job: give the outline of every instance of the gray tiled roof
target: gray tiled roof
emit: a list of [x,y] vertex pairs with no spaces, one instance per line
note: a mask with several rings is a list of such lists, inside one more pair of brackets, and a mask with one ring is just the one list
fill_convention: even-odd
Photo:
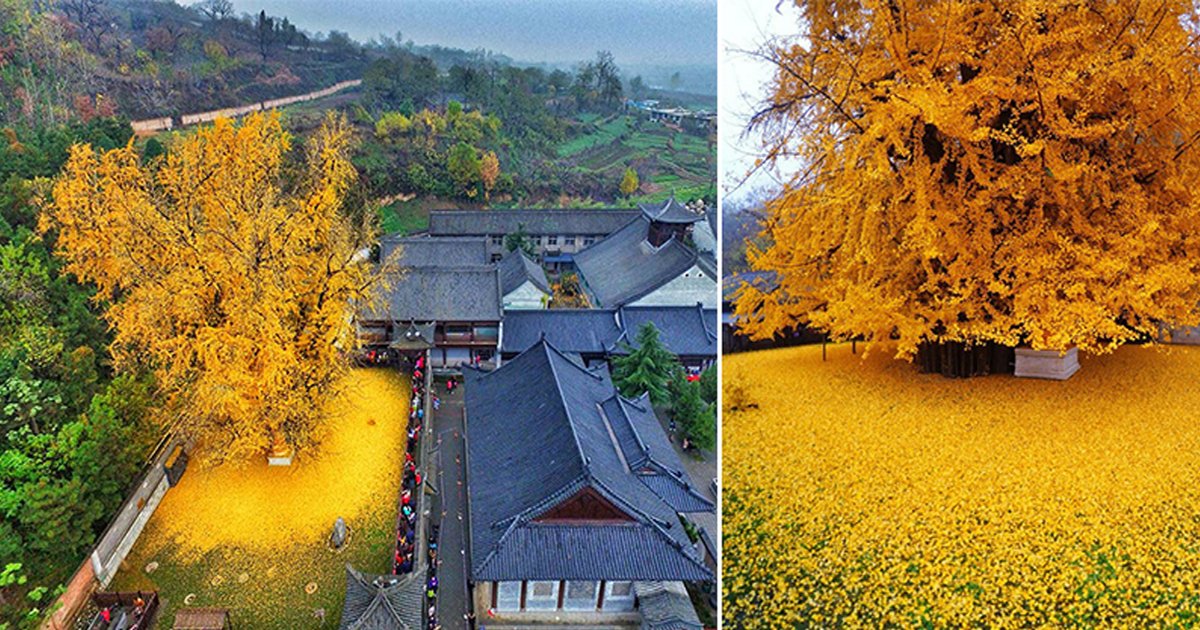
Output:
[[531,281],[539,289],[548,294],[552,292],[544,270],[521,250],[517,249],[505,255],[497,265],[499,270],[502,295],[506,295],[518,288],[527,281]]
[[477,236],[504,235],[516,232],[520,226],[529,235],[607,235],[617,230],[634,218],[641,215],[640,210],[620,209],[523,209],[501,210],[435,210],[430,213],[430,234],[437,236]]
[[717,356],[717,329],[718,325],[716,309],[705,309],[697,305],[688,307],[668,306],[631,306],[620,308],[620,318],[625,334],[621,341],[636,349],[636,336],[641,327],[647,322],[655,324],[666,347],[679,356]]
[[381,297],[381,305],[359,315],[362,321],[382,320],[399,321],[499,321],[501,317],[501,300],[497,270],[494,266],[484,267],[412,267],[404,269],[400,278],[393,278]]
[[404,576],[387,575],[379,576],[362,574],[346,564],[346,590],[339,630],[420,630],[423,626],[424,573],[420,572]]
[[639,217],[611,235],[574,255],[574,262],[586,287],[602,307],[617,307],[638,299],[657,289],[695,265],[698,257],[695,251],[673,238],[659,247],[653,247],[646,239],[650,223],[645,217]]
[[381,260],[404,267],[439,266],[451,265],[458,266],[485,266],[491,263],[485,238],[435,238],[424,236],[422,237],[383,237],[380,242],[380,250]]
[[660,205],[644,204],[638,204],[644,215],[651,220],[663,223],[690,224],[705,220],[704,214],[693,211],[680,203],[672,196]]
[[510,310],[504,312],[504,330],[502,352],[510,354],[522,352],[536,344],[543,336],[555,347],[565,352],[598,355],[624,352],[621,342],[632,343],[641,325],[649,320],[660,330],[660,337],[667,348],[677,355],[715,357],[717,353],[716,309],[704,309],[698,306],[638,306],[619,309],[566,309]]
[[642,616],[642,630],[699,630],[703,627],[700,622],[685,587],[680,582],[648,582],[640,581],[634,583],[634,589],[637,595]]
[[[688,541],[674,509],[646,486],[624,464],[599,406],[616,392],[606,371],[585,369],[543,340],[490,374],[467,369],[465,390],[468,433],[468,462],[472,578],[476,580],[565,579],[664,580],[709,580],[713,578]],[[598,494],[630,517],[630,521],[606,522],[537,523],[533,520],[586,488]]]
[[677,512],[698,512],[715,510],[715,506],[693,486],[676,452],[669,442],[654,412],[647,396],[643,395],[641,399],[634,401],[615,396],[601,405],[630,469],[638,473],[637,478]]
[[511,353],[520,353],[532,347],[544,337],[555,347],[562,351],[584,354],[604,354],[613,347],[621,336],[622,330],[618,325],[615,311],[610,309],[541,309],[537,310],[509,310],[505,312],[502,352]]

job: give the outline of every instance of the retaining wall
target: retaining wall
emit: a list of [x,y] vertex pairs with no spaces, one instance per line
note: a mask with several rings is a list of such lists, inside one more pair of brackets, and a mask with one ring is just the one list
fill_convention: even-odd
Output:
[[[178,118],[182,126],[211,122],[219,118],[234,118],[258,111],[268,110],[327,97],[345,89],[361,85],[362,79],[343,81],[324,89],[299,95],[269,100],[241,106],[183,115]],[[147,135],[175,128],[172,117],[157,118],[134,121],[131,124],[135,133],[141,135]]]
[[94,591],[107,587],[171,485],[167,475],[166,462],[178,447],[186,451],[188,446],[182,439],[166,440],[151,461],[141,480],[128,497],[91,552],[68,584],[66,590],[56,603],[56,612],[42,626],[42,630],[62,630],[69,628]]

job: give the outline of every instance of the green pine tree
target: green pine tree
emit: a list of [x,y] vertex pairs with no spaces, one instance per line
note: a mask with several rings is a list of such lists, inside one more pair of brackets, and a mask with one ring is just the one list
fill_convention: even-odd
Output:
[[704,401],[710,404],[716,404],[719,386],[718,372],[716,364],[713,364],[702,372],[700,380],[701,394]]
[[523,224],[519,224],[516,231],[506,235],[504,238],[504,246],[507,251],[511,252],[519,249],[523,251],[531,257],[536,257],[536,250],[533,241],[525,229]]
[[698,382],[688,382],[681,372],[671,383],[672,403],[672,413],[684,435],[694,446],[704,449],[712,449],[715,445],[715,405],[705,402],[702,384]]
[[669,385],[680,369],[677,357],[667,349],[660,339],[658,329],[651,323],[647,322],[639,330],[636,337],[637,348],[633,349],[626,345],[627,355],[613,358],[613,380],[622,394],[627,397],[638,397],[648,392],[652,403],[660,406],[667,405],[671,400]]

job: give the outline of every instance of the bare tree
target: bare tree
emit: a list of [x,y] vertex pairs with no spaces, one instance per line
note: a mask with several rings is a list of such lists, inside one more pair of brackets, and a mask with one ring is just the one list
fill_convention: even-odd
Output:
[[66,17],[78,27],[86,43],[90,43],[90,49],[100,54],[106,37],[116,29],[115,18],[104,0],[59,0],[58,6]]
[[225,20],[233,15],[233,6],[230,0],[202,0],[191,6],[195,9],[199,11],[215,23]]

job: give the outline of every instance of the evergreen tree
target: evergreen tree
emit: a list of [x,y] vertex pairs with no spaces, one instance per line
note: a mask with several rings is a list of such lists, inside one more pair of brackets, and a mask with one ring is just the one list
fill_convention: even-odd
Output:
[[717,366],[714,364],[703,371],[699,380],[701,395],[705,402],[712,404],[716,404],[719,387],[719,379]]
[[523,224],[519,224],[516,231],[505,236],[504,243],[505,249],[510,252],[520,249],[530,256],[537,256],[533,242],[528,234],[525,230]]
[[628,397],[638,397],[648,392],[653,405],[667,405],[671,399],[669,385],[680,370],[677,357],[662,344],[658,330],[652,323],[646,322],[639,330],[636,338],[637,348],[633,349],[626,345],[627,355],[613,358],[613,380],[622,394]]

